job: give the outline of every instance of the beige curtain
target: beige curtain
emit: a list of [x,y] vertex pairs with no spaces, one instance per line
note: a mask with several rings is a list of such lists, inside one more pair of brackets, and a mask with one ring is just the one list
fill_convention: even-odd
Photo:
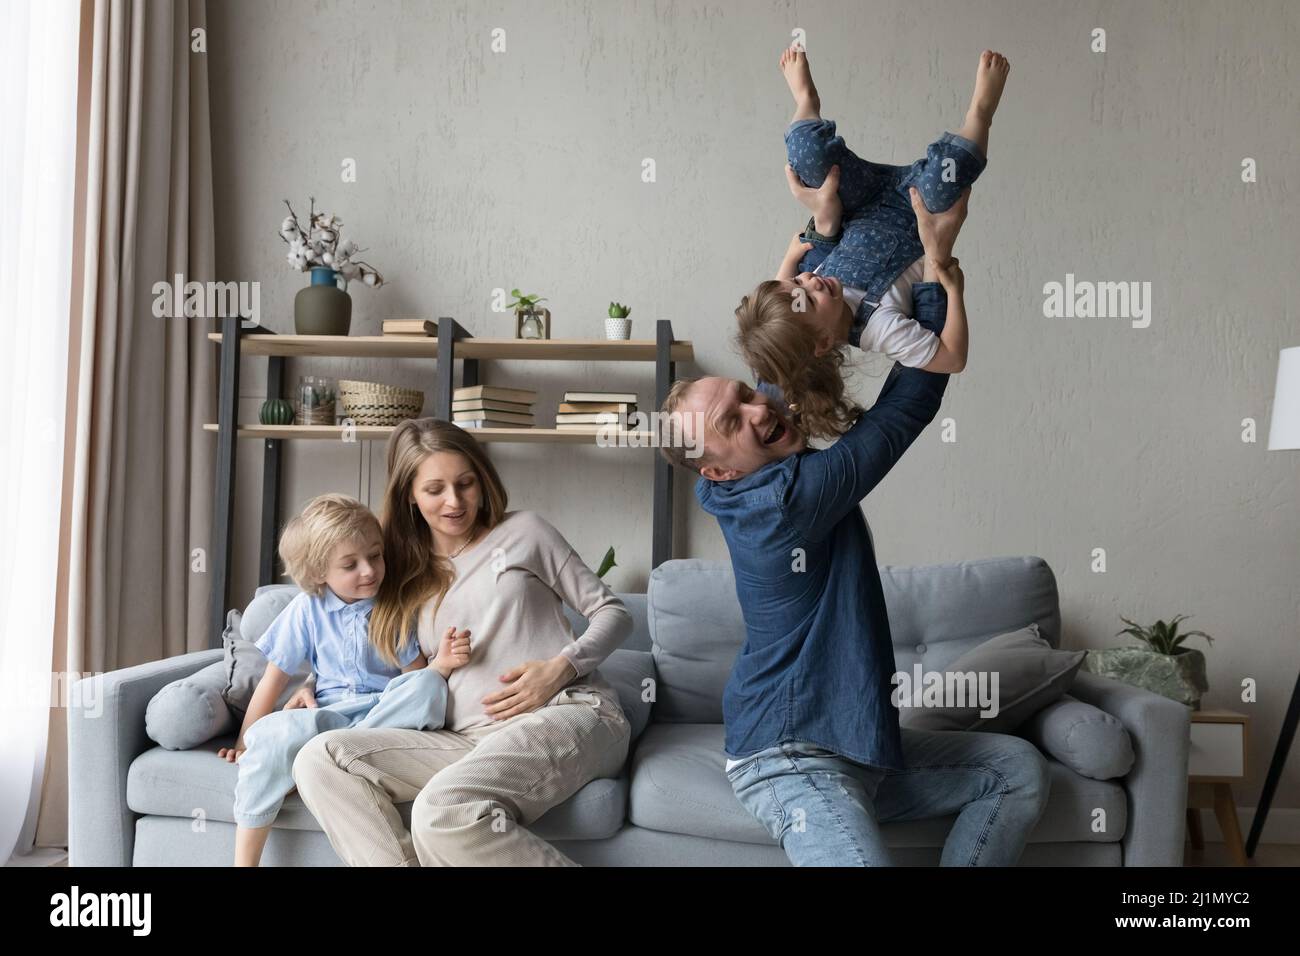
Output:
[[[192,30],[206,31],[206,0],[83,0],[78,136],[77,256],[74,267],[58,606],[54,666],[55,671],[102,672],[207,647],[208,575],[190,572],[193,549],[209,549],[215,443],[201,425],[216,418],[217,351],[206,339],[212,320],[153,317],[154,282],[214,281],[214,238],[207,54],[192,50]],[[67,845],[67,785],[66,712],[53,710],[36,843],[41,846]]]

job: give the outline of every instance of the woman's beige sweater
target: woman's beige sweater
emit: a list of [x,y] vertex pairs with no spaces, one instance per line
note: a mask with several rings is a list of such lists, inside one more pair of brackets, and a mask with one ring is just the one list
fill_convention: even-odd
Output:
[[[470,629],[470,663],[450,673],[445,728],[458,731],[495,722],[486,712],[481,698],[508,685],[498,677],[524,662],[564,655],[578,671],[575,680],[604,692],[617,704],[617,692],[594,669],[629,636],[635,623],[624,605],[583,561],[557,529],[533,511],[512,511],[470,548],[451,560],[457,574],[431,621],[435,599],[423,606],[418,619],[418,639],[425,655],[435,655],[439,638],[449,626]],[[589,627],[577,639],[562,610],[565,603],[588,619]]]

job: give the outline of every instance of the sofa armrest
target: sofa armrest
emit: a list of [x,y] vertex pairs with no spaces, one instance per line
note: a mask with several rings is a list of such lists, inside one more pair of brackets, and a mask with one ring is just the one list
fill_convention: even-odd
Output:
[[145,712],[150,701],[163,686],[190,675],[222,658],[224,651],[219,648],[192,653],[77,680],[67,718],[69,761],[69,865],[74,866],[128,866],[132,865],[135,815],[126,804],[127,772],[133,760],[153,745],[145,733]]
[[1128,820],[1122,843],[1124,866],[1183,866],[1191,711],[1183,704],[1137,687],[1081,670],[1077,674],[1069,694],[1118,718],[1132,737],[1135,754],[1134,766],[1122,780],[1128,796]]

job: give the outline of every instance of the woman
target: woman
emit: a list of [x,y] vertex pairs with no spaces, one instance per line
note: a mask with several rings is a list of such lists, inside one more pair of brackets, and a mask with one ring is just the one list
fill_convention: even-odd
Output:
[[[388,448],[388,479],[382,514],[387,571],[370,622],[370,639],[385,656],[393,655],[400,636],[416,630],[424,653],[432,653],[445,630],[470,631],[470,662],[452,673],[444,730],[340,730],[318,735],[297,757],[292,772],[302,800],[315,815],[339,856],[350,865],[574,865],[569,858],[524,828],[595,778],[618,776],[627,755],[631,730],[613,688],[594,670],[632,631],[632,616],[552,526],[532,511],[507,512],[507,494],[493,465],[473,436],[453,424],[430,418],[403,422],[392,434]],[[591,622],[576,640],[561,608],[566,603]],[[394,804],[413,800],[409,833]]]

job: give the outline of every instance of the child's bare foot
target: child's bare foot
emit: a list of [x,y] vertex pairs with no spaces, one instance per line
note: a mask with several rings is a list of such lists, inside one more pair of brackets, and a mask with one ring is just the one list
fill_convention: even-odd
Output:
[[805,52],[794,45],[783,51],[779,63],[782,72],[789,86],[796,105],[796,111],[791,122],[807,118],[815,119],[820,118],[820,99],[812,79]]
[[974,91],[968,113],[986,124],[990,124],[1001,97],[1010,66],[1009,61],[999,53],[987,50],[981,53]]

